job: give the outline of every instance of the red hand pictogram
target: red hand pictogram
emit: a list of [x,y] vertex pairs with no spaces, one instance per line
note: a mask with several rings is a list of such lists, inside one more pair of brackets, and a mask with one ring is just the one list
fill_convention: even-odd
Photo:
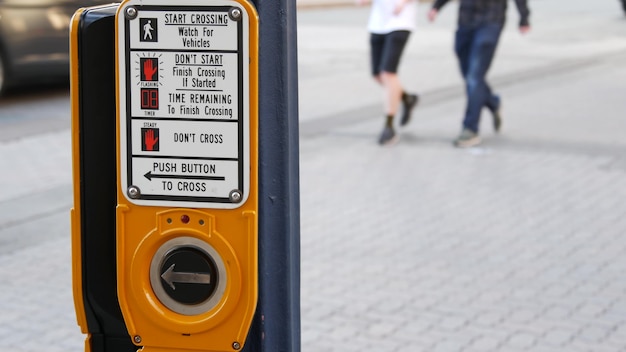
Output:
[[153,66],[153,59],[149,59],[144,61],[144,72],[145,80],[148,81],[154,81],[153,77],[157,70],[157,67]]
[[148,151],[152,151],[155,149],[153,149],[158,140],[158,137],[155,138],[154,134],[154,130],[150,129],[145,132],[145,139],[144,137],[146,149]]

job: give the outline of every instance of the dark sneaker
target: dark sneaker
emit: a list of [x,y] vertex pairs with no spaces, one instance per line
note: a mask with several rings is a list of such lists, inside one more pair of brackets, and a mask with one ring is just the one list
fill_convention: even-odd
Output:
[[501,98],[497,95],[493,95],[487,105],[487,107],[490,111],[492,115],[492,119],[494,130],[496,133],[500,131],[502,123],[502,114],[501,116],[502,108]]
[[403,126],[407,125],[410,121],[412,113],[413,108],[418,104],[419,100],[419,96],[414,94],[408,94],[402,100],[402,104],[403,108],[401,120],[399,125]]
[[385,126],[385,127],[380,136],[379,140],[379,144],[384,146],[387,145],[392,145],[396,142],[398,138],[393,128],[394,127]]
[[501,128],[502,122],[501,112],[502,108],[500,103],[499,105],[496,109],[492,111],[493,123],[493,125],[495,132],[499,132]]
[[481,140],[478,134],[468,129],[463,129],[460,135],[454,141],[454,146],[461,148],[465,148],[475,146],[481,143]]

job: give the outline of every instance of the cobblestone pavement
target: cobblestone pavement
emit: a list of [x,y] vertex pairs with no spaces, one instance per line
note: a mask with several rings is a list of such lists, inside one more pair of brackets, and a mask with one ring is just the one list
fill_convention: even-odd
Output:
[[[517,59],[521,49],[503,47],[493,80],[506,101],[503,133],[495,136],[486,115],[482,124],[483,146],[466,150],[453,149],[450,142],[457,132],[464,100],[454,75],[426,76],[424,83],[409,83],[422,88],[423,99],[410,125],[400,131],[400,142],[391,148],[381,148],[374,142],[383,123],[377,113],[381,102],[371,93],[379,89],[369,81],[355,86],[351,93],[360,94],[360,104],[352,99],[315,110],[310,91],[302,92],[301,128],[302,270],[302,352],[356,351],[379,352],[397,351],[462,352],[514,351],[551,352],[626,352],[626,167],[624,83],[626,79],[624,40],[609,35],[596,38],[589,33],[578,37],[580,48],[600,46],[602,55],[586,54],[571,61],[554,46],[553,37],[536,36],[526,44],[528,62],[525,67]],[[72,300],[69,216],[71,204],[70,133],[64,129],[0,142],[0,279],[0,352],[82,352],[84,338],[76,325]],[[318,72],[309,56],[303,62],[301,87],[314,87]],[[353,67],[332,90],[366,67],[345,65],[343,71]],[[307,39],[318,26],[308,27],[305,18],[301,32]],[[320,53],[320,61],[331,62],[344,57]],[[570,14],[572,23],[588,14],[584,11]],[[343,25],[354,36],[357,20]],[[574,0],[562,0],[536,3],[540,7]],[[313,52],[310,43],[302,46],[304,54]],[[597,19],[580,23],[597,27]],[[327,16],[345,16],[345,12],[332,12]],[[568,43],[565,49],[575,52],[574,44]],[[454,63],[447,57],[441,65]],[[433,27],[434,37],[442,28]],[[521,66],[526,74],[516,75]]]
[[303,189],[303,351],[626,351],[626,284],[622,278],[626,267],[624,200],[626,195],[625,160],[617,146],[613,153],[590,155],[557,148],[534,149],[501,135],[488,147],[466,151],[452,150],[448,141],[419,133],[404,133],[398,145],[391,149],[381,149],[372,144],[379,124],[373,124],[357,133],[353,127],[303,143],[302,185]]

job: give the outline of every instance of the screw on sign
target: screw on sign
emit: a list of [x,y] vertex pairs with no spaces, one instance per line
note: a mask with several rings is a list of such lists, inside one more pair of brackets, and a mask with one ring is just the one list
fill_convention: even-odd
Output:
[[125,14],[126,18],[130,20],[135,19],[137,15],[137,10],[133,7],[131,6],[126,9]]
[[139,188],[135,186],[130,186],[127,191],[128,196],[132,199],[136,199],[140,197],[141,196],[141,192]]
[[232,203],[237,203],[241,202],[242,198],[242,194],[241,191],[237,190],[232,190],[229,197]]

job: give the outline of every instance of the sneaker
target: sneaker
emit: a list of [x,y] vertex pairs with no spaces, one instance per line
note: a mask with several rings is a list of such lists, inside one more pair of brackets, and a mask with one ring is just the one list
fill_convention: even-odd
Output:
[[499,104],[498,108],[492,111],[493,123],[493,125],[495,132],[499,132],[501,128],[502,123],[501,110],[501,104]]
[[494,98],[496,101],[495,109],[490,106],[488,106],[488,107],[491,112],[491,117],[493,117],[493,130],[497,132],[496,133],[500,132],[500,128],[502,127],[502,101],[499,96],[495,95]]
[[419,101],[419,96],[414,94],[407,94],[406,97],[402,99],[402,103],[403,109],[400,125],[403,126],[407,125],[410,121],[413,108],[416,106]]
[[380,136],[379,140],[379,144],[384,146],[386,145],[390,145],[394,144],[397,140],[398,138],[393,128],[394,127],[385,126],[385,127]]
[[481,140],[477,133],[469,129],[463,129],[460,135],[454,141],[454,146],[461,148],[465,148],[475,146],[481,143]]

